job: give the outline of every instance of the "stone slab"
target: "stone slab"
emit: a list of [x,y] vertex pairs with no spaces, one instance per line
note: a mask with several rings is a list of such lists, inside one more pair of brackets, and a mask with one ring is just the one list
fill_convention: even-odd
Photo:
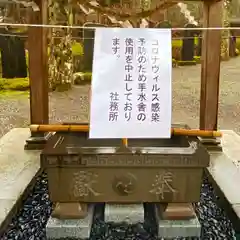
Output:
[[30,132],[28,128],[14,128],[5,135],[0,139],[0,200],[0,227],[4,223],[9,214],[12,210],[17,202],[25,191],[29,184],[40,168],[40,151],[25,151],[24,147],[26,139],[30,136]]
[[240,135],[239,135],[235,132],[231,130],[223,130],[222,145],[224,148],[224,152],[233,162],[237,167],[239,170],[240,168],[240,154],[239,156],[240,150]]
[[5,199],[0,199],[0,225],[0,227],[3,222],[4,222],[8,215],[11,211],[16,202],[15,200]]
[[63,238],[72,239],[78,239],[78,240],[82,239],[86,239],[90,237],[90,235],[93,219],[94,209],[94,205],[90,205],[88,210],[88,214],[86,218],[82,219],[74,219],[62,220],[50,217],[47,224],[46,229],[46,236],[48,240],[53,239],[65,239]]
[[221,191],[225,196],[229,202],[229,203],[234,204],[239,204],[240,202],[240,191],[235,190],[239,188],[240,180],[240,172],[230,158],[224,153],[210,153],[211,157],[210,158],[210,165],[207,169],[214,181],[218,186]]
[[190,237],[200,237],[201,233],[201,226],[198,220],[197,216],[195,216],[195,218],[187,220],[160,220],[159,223],[158,233],[158,237],[163,238],[172,238],[181,237],[185,238]]
[[220,197],[218,202],[225,210],[237,234],[239,234],[240,230],[240,191],[238,191],[240,182],[240,136],[232,130],[223,130],[222,145],[224,151],[216,153],[210,151],[210,165],[207,169],[208,173],[217,193]]
[[240,167],[238,166],[240,161],[240,136],[233,131],[228,130],[224,130],[222,140],[223,152],[210,152],[210,166],[207,168],[214,181],[216,182],[219,188],[223,193],[231,205],[232,204],[240,204],[240,191],[235,191],[239,188],[240,180]]
[[104,218],[106,223],[110,222],[119,223],[125,222],[129,224],[144,223],[144,209],[143,204],[106,204],[105,207]]

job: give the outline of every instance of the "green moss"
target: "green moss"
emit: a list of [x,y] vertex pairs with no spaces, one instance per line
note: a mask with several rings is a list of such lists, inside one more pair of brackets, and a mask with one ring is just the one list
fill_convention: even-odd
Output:
[[3,91],[27,91],[29,88],[29,79],[27,78],[20,78],[8,79],[0,78],[0,90]]
[[[182,39],[173,39],[172,42],[172,47],[182,47],[183,43]],[[194,43],[197,47],[198,43],[199,38],[198,37],[194,37]]]
[[194,60],[199,60],[201,57],[202,56],[194,56]]
[[180,39],[173,39],[172,42],[172,47],[182,47],[182,40]]
[[0,89],[0,98],[14,98],[18,97],[19,98],[23,97],[24,98],[29,97],[29,91],[13,91],[3,90],[1,91]]
[[194,56],[194,61],[196,61],[196,63],[201,63],[201,56]]
[[72,55],[75,56],[82,56],[83,54],[83,48],[82,44],[78,43],[79,42],[74,42],[72,46]]
[[[82,56],[83,54],[83,47],[81,43],[74,41],[72,45],[72,56]],[[48,46],[48,56],[50,53],[50,49]]]
[[194,60],[192,61],[178,61],[178,65],[181,66],[185,66],[196,65],[196,61]]
[[197,47],[199,39],[198,37],[194,37],[194,43]]

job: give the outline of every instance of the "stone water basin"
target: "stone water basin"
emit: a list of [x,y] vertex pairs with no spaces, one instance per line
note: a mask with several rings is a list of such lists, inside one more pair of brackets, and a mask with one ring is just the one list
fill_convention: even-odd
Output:
[[123,146],[122,139],[88,139],[88,133],[82,132],[68,133],[58,132],[51,137],[41,155],[41,166],[47,171],[50,197],[53,202],[96,202],[129,203],[152,202],[181,203],[198,202],[199,200],[203,169],[209,165],[209,154],[196,137],[178,136],[174,136],[170,139],[128,139],[128,147]]

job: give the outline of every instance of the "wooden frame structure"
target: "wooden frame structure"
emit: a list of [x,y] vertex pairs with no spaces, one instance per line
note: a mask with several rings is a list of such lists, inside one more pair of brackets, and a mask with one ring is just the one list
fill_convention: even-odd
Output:
[[[201,82],[200,111],[200,129],[205,130],[217,130],[218,108],[219,88],[220,62],[221,58],[220,54],[221,40],[221,31],[217,30],[203,30],[202,55]],[[48,124],[49,119],[48,94],[48,86],[47,45],[47,36],[46,32],[48,29],[40,27],[29,27],[29,34],[28,38],[29,44],[29,58],[30,94],[30,102],[31,124]],[[215,1],[205,0],[203,3],[203,28],[211,27],[212,28],[222,26],[222,1]],[[48,7],[47,4],[47,0],[34,0],[41,10],[37,12],[32,12],[31,17],[31,24],[47,24],[48,15],[47,12]],[[38,135],[44,133],[32,133],[31,140],[35,139],[40,137],[42,142],[44,135]]]

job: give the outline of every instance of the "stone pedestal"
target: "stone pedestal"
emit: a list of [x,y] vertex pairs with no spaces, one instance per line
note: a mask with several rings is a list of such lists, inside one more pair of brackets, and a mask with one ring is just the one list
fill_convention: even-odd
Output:
[[70,203],[56,203],[55,207],[52,213],[52,217],[54,218],[61,219],[68,219],[72,220],[73,219],[82,219],[88,216],[88,206],[86,203],[72,202]]
[[221,140],[219,138],[211,137],[199,137],[200,142],[202,143],[205,148],[209,151],[217,151],[221,152],[222,150]]
[[158,227],[158,237],[163,238],[173,238],[180,237],[184,238],[193,237],[200,237],[201,233],[201,226],[195,213],[193,209],[185,204],[173,204],[167,208],[170,209],[164,213],[161,214],[161,212],[157,206],[156,209],[156,216]]
[[79,239],[77,240],[84,239],[89,239],[93,220],[94,208],[94,206],[90,206],[88,209],[88,214],[85,218],[81,219],[72,219],[62,220],[55,218],[50,217],[47,224],[46,229],[46,237],[48,240],[67,239]]
[[165,209],[161,211],[161,207],[159,213],[160,214],[160,218],[164,220],[187,220],[191,219],[195,217],[195,212],[192,206],[192,204],[184,203],[169,203]]
[[46,144],[48,139],[52,136],[52,133],[43,133],[39,132],[41,133],[31,133],[31,135],[27,140],[26,138],[26,143],[24,147],[25,150],[40,150],[44,149],[45,145]]
[[200,237],[201,233],[201,226],[196,216],[195,217],[195,218],[187,220],[163,220],[159,222],[159,229],[158,236],[161,238],[172,238],[181,237],[185,238],[190,237]]
[[118,223],[126,222],[129,224],[144,223],[144,209],[143,204],[106,204],[105,209],[104,216],[106,224],[107,223],[111,222],[119,224]]

